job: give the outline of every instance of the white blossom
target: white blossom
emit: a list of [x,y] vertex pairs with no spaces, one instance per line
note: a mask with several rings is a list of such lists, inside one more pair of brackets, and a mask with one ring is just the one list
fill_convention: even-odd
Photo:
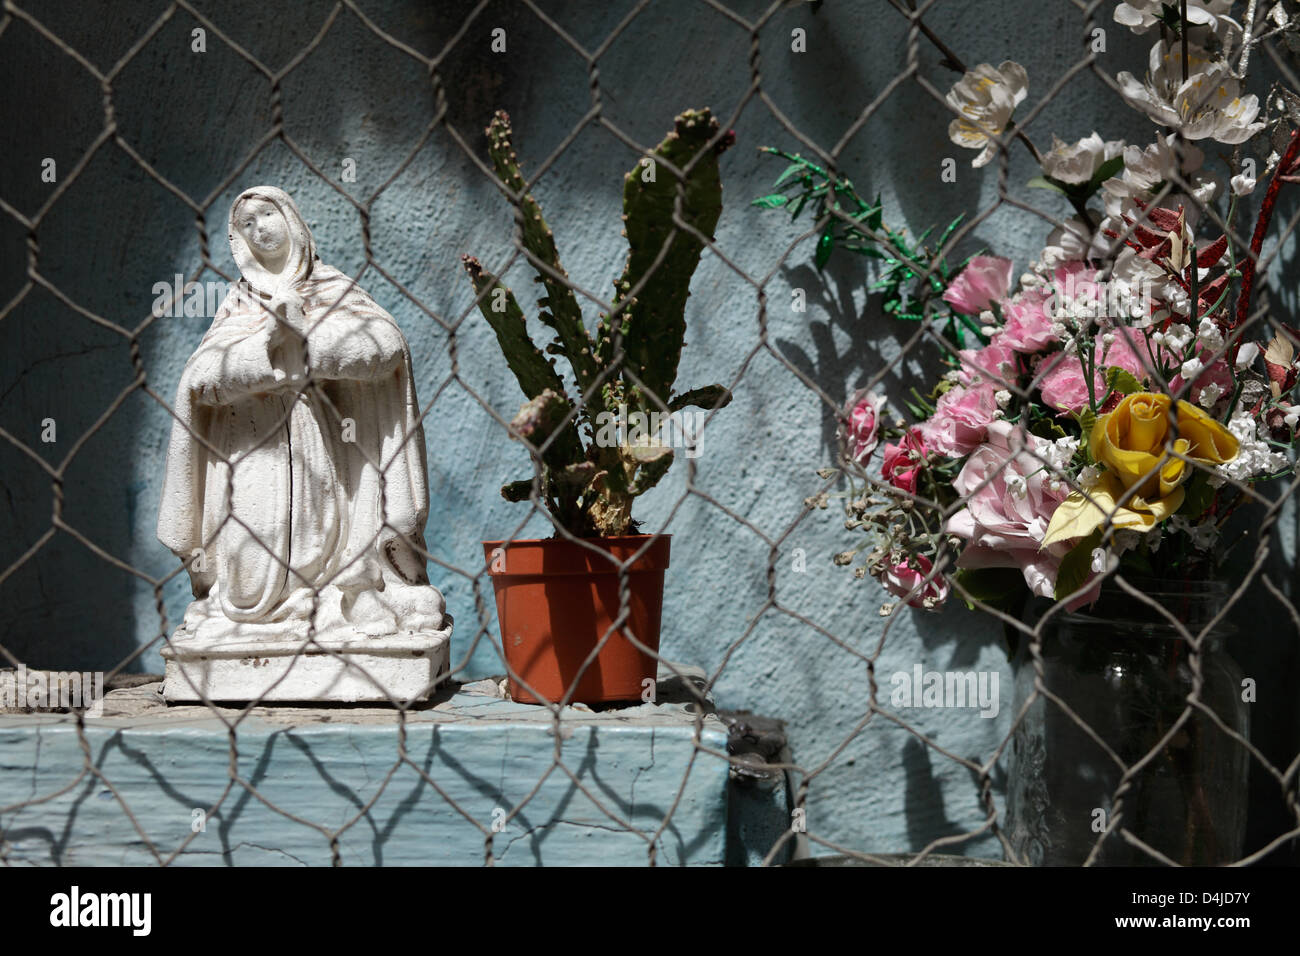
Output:
[[[1204,162],[1204,152],[1187,141],[1179,143],[1176,134],[1170,133],[1146,147],[1129,146],[1124,149],[1124,167],[1118,175],[1102,183],[1102,193],[1110,228],[1122,233],[1124,216],[1140,222],[1142,214],[1135,201],[1149,202],[1166,184],[1172,191],[1161,200],[1163,207],[1174,208],[1180,205],[1186,206],[1188,219],[1194,224],[1201,206],[1212,201],[1217,191],[1217,183],[1213,177],[1199,174]],[[1190,195],[1183,193],[1183,182],[1191,189]]]
[[[1114,21],[1130,28],[1134,33],[1143,34],[1158,23],[1162,8],[1169,4],[1170,0],[1126,0],[1119,4],[1114,13]],[[1232,0],[1189,0],[1187,7],[1187,18],[1189,25],[1217,28],[1222,20],[1235,27],[1235,22],[1226,17],[1232,5]]]
[[1063,221],[1062,225],[1052,230],[1048,236],[1036,266],[1041,272],[1050,273],[1060,264],[1092,258],[1099,259],[1108,257],[1111,241],[1104,233],[1098,222],[1086,220],[1078,214]]
[[1146,534],[1130,529],[1120,529],[1115,532],[1113,543],[1116,553],[1122,553],[1137,549],[1141,544]]
[[1041,447],[1042,454],[1047,466],[1052,473],[1064,473],[1077,451],[1081,440],[1077,438],[1065,436]]
[[1200,358],[1193,356],[1181,364],[1180,373],[1184,381],[1192,382],[1199,377],[1204,368],[1204,364]]
[[1202,387],[1197,403],[1207,410],[1211,409],[1222,395],[1224,391],[1220,385],[1214,381]]
[[1213,521],[1209,520],[1199,523],[1194,523],[1182,515],[1175,515],[1168,520],[1169,532],[1174,533],[1181,533],[1187,535],[1197,550],[1206,551],[1211,551],[1219,538],[1219,530]]
[[[1162,267],[1151,261],[1140,257],[1135,250],[1125,246],[1114,260],[1112,278],[1127,283],[1129,287],[1143,290],[1148,302],[1155,298],[1166,304],[1174,312],[1184,316],[1190,312],[1190,296]],[[1126,324],[1144,328],[1153,323],[1144,316],[1139,316]]]
[[1216,323],[1208,317],[1203,317],[1199,323],[1196,338],[1200,346],[1212,352],[1219,352],[1224,347],[1224,339],[1221,331]]
[[1053,136],[1053,148],[1043,156],[1042,168],[1045,175],[1060,182],[1077,185],[1089,183],[1104,163],[1121,155],[1125,147],[1124,141],[1105,141],[1095,132],[1074,143],[1066,143]]
[[1216,471],[1219,477],[1242,482],[1259,475],[1268,474],[1282,470],[1287,464],[1287,457],[1275,451],[1267,442],[1258,438],[1256,421],[1248,411],[1238,410],[1228,424],[1229,431],[1238,439],[1240,446],[1239,454],[1230,462],[1217,466]]
[[982,150],[972,163],[973,167],[982,167],[992,160],[998,148],[994,139],[1004,134],[1016,106],[1027,97],[1028,78],[1023,66],[1008,59],[996,69],[989,64],[980,64],[956,83],[946,97],[947,103],[960,114],[949,124],[949,137],[957,146]]
[[1251,365],[1259,355],[1259,347],[1257,343],[1253,342],[1247,342],[1240,345],[1235,362],[1236,367],[1240,369],[1245,368]]
[[1180,355],[1184,352],[1195,336],[1190,327],[1183,323],[1173,323],[1163,332],[1155,332],[1150,337],[1152,342]]
[[1237,197],[1248,195],[1253,192],[1256,186],[1256,178],[1242,173],[1232,177],[1230,181],[1231,190]]
[[1211,59],[1204,50],[1194,46],[1189,49],[1187,68],[1189,77],[1184,81],[1181,47],[1176,44],[1170,47],[1162,40],[1151,49],[1147,77],[1142,83],[1126,70],[1117,76],[1123,98],[1133,107],[1145,113],[1159,124],[1175,129],[1188,139],[1210,138],[1225,144],[1240,144],[1263,128],[1264,124],[1254,122],[1260,108],[1256,94],[1240,96],[1240,85],[1225,61]]

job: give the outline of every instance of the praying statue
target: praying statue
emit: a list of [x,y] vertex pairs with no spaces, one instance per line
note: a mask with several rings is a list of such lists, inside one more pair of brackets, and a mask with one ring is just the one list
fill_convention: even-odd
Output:
[[319,260],[311,233],[289,194],[271,186],[244,191],[231,206],[228,240],[242,279],[232,287],[180,376],[158,522],[158,539],[186,564],[194,599],[163,654],[168,666],[163,694],[170,700],[408,700],[426,696],[446,666],[452,621],[426,573],[424,532],[428,503],[425,445],[408,346],[395,321],[354,280]]

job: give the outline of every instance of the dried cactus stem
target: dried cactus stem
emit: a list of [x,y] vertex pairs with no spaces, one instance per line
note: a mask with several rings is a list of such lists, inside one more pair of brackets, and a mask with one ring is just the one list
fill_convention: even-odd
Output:
[[576,296],[566,281],[568,276],[561,264],[553,235],[535,198],[528,191],[512,143],[512,131],[508,114],[499,109],[486,130],[490,154],[496,174],[517,203],[517,217],[524,246],[546,289],[549,313],[543,313],[543,319],[555,330],[573,370],[578,385],[585,395],[592,387],[599,374],[591,339],[585,329]]

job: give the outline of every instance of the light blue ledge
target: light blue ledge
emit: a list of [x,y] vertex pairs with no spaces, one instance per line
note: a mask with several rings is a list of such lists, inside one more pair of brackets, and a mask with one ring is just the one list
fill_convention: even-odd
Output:
[[[69,714],[0,714],[0,853],[8,864],[155,865],[159,862],[124,811],[124,805],[165,860],[176,854],[174,865],[330,865],[330,832],[337,832],[337,854],[342,865],[482,865],[490,852],[495,865],[646,865],[653,833],[658,865],[721,865],[728,860],[728,830],[732,831],[731,861],[760,859],[767,848],[734,845],[744,835],[783,826],[785,807],[772,803],[771,820],[728,820],[729,778],[726,725],[711,712],[700,718],[685,702],[650,704],[599,713],[566,707],[560,725],[562,759],[578,782],[553,765],[556,728],[546,709],[502,700],[489,680],[463,686],[434,707],[409,713],[404,737],[407,756],[429,779],[399,760],[399,727],[392,710],[368,707],[259,707],[238,726],[236,767],[266,802],[236,784],[195,835],[196,812],[216,805],[230,779],[230,732],[206,707],[163,705],[154,683],[109,692],[103,718],[84,720],[90,759],[106,781],[86,772],[74,716]],[[238,708],[221,709],[233,721]]]

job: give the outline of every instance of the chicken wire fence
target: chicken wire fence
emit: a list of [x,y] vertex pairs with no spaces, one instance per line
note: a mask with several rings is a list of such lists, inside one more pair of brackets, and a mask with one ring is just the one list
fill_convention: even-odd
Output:
[[[347,293],[373,272],[395,287],[408,302],[443,329],[449,344],[450,372],[419,405],[421,423],[446,390],[463,389],[501,428],[502,440],[508,436],[528,444],[536,470],[527,497],[531,501],[514,532],[519,533],[534,515],[542,515],[562,538],[579,540],[544,509],[541,499],[541,464],[550,442],[532,443],[463,378],[456,339],[464,323],[475,321],[478,309],[496,289],[494,280],[477,289],[476,302],[459,315],[440,315],[388,271],[371,246],[371,207],[413,162],[434,131],[443,131],[488,181],[500,187],[478,131],[459,128],[448,117],[446,90],[460,78],[446,74],[448,56],[459,43],[479,42],[492,25],[485,15],[490,0],[479,3],[435,56],[425,55],[383,29],[365,12],[364,3],[341,0],[328,11],[313,39],[277,70],[267,65],[238,43],[200,4],[180,0],[170,3],[118,61],[105,71],[44,23],[39,5],[4,1],[0,37],[20,23],[38,34],[94,80],[103,94],[103,127],[69,173],[58,182],[34,214],[26,215],[0,197],[0,208],[26,235],[25,282],[0,309],[0,323],[8,320],[26,297],[41,289],[78,315],[118,336],[130,346],[134,379],[57,464],[50,463],[20,436],[0,427],[0,437],[48,475],[53,493],[53,512],[48,529],[34,540],[22,542],[23,553],[0,573],[0,589],[57,534],[69,535],[102,560],[152,587],[159,619],[155,638],[122,660],[106,678],[129,672],[147,650],[169,644],[175,624],[166,613],[162,591],[169,580],[187,572],[183,564],[163,578],[155,578],[117,557],[64,519],[64,502],[78,490],[67,482],[69,467],[88,440],[136,393],[142,393],[165,410],[213,455],[222,456],[175,408],[171,397],[155,391],[140,347],[141,336],[158,318],[153,314],[136,326],[123,325],[79,304],[76,291],[61,288],[41,271],[41,227],[99,150],[118,150],[149,178],[192,212],[201,248],[201,264],[186,279],[186,288],[209,272],[232,284],[238,279],[208,247],[207,228],[215,202],[241,177],[265,148],[278,141],[306,170],[337,193],[360,216],[366,261],[358,274],[349,277]],[[695,757],[688,766],[687,777],[707,761],[745,762],[708,744],[701,738],[705,717],[713,708],[707,692],[752,634],[760,616],[781,615],[806,638],[831,641],[855,659],[869,677],[870,692],[860,701],[861,715],[846,738],[835,742],[823,760],[809,766],[799,763],[797,748],[791,762],[772,764],[796,781],[792,825],[767,849],[766,862],[779,861],[801,838],[824,851],[843,853],[872,863],[882,857],[846,846],[808,826],[806,807],[816,799],[818,782],[851,743],[873,723],[889,722],[923,745],[929,753],[969,770],[976,800],[985,818],[971,831],[935,837],[907,858],[912,864],[983,835],[994,834],[1012,861],[1023,862],[1005,836],[1005,819],[995,799],[995,774],[1013,740],[1015,726],[985,758],[967,758],[920,728],[890,703],[886,691],[877,684],[875,668],[892,636],[892,625],[911,599],[924,597],[944,574],[955,571],[953,542],[943,539],[936,560],[921,580],[881,610],[884,619],[878,638],[864,642],[850,621],[815,621],[783,600],[775,572],[796,529],[816,519],[847,478],[859,522],[867,510],[861,503],[880,494],[931,520],[943,522],[960,510],[965,499],[945,504],[920,494],[906,492],[867,473],[844,446],[838,468],[823,473],[821,485],[810,475],[808,488],[769,489],[767,494],[788,494],[806,501],[798,517],[777,535],[770,534],[696,484],[696,464],[687,458],[687,487],[669,511],[674,513],[692,497],[718,510],[761,540],[766,547],[767,587],[764,602],[750,610],[748,627],[726,650],[717,669],[701,684],[688,681],[684,685],[695,700]],[[118,115],[130,105],[118,103],[114,84],[124,70],[172,19],[186,14],[206,32],[210,42],[222,44],[249,64],[268,85],[272,124],[245,157],[205,198],[192,196],[154,168],[119,130]],[[281,84],[324,41],[343,18],[353,18],[384,44],[389,56],[413,60],[428,76],[438,106],[413,148],[365,202],[358,202],[312,159],[285,129]],[[1169,620],[1187,644],[1190,665],[1197,678],[1179,720],[1142,759],[1126,762],[1099,738],[1065,700],[1047,688],[1042,679],[1044,632],[1063,611],[1059,604],[1030,623],[974,594],[954,578],[953,589],[1025,641],[1037,679],[1032,695],[1015,715],[1015,725],[1022,723],[1031,705],[1043,698],[1097,742],[1121,773],[1104,827],[1097,828],[1091,863],[1107,840],[1123,840],[1141,850],[1153,863],[1178,863],[1142,841],[1125,825],[1125,798],[1141,774],[1187,722],[1202,714],[1249,755],[1252,775],[1262,775],[1272,781],[1290,823],[1237,862],[1255,862],[1300,834],[1300,807],[1296,786],[1300,755],[1284,766],[1270,760],[1243,734],[1227,726],[1201,698],[1200,665],[1203,641],[1217,624],[1240,611],[1247,588],[1257,578],[1300,629],[1300,613],[1287,596],[1287,583],[1274,581],[1265,567],[1270,536],[1296,486],[1295,481],[1275,482],[1272,489],[1258,489],[1245,482],[1228,479],[1259,511],[1254,556],[1247,576],[1233,587],[1223,610],[1196,633],[1118,575],[1119,587]],[[941,26],[948,0],[880,0],[879,15],[902,18],[907,38],[903,68],[876,92],[836,144],[819,143],[801,131],[797,117],[786,116],[764,86],[760,39],[790,4],[777,2],[751,22],[719,0],[699,0],[749,37],[749,61],[734,68],[748,71],[749,83],[745,94],[709,137],[708,149],[726,148],[733,127],[745,111],[767,110],[788,137],[787,145],[805,165],[802,175],[823,177],[822,197],[836,196],[836,186],[847,182],[839,161],[851,139],[893,98],[920,96],[932,99],[960,118],[946,91],[969,67]],[[584,406],[609,382],[620,379],[630,387],[647,387],[625,360],[617,318],[627,307],[625,302],[609,302],[596,292],[579,286],[542,256],[525,235],[525,193],[551,172],[584,128],[600,126],[634,154],[654,159],[654,145],[639,142],[609,119],[600,72],[601,57],[635,20],[663,13],[664,5],[642,0],[632,5],[618,26],[595,48],[584,47],[535,0],[521,0],[521,4],[584,62],[591,99],[586,112],[550,156],[521,160],[526,189],[502,189],[517,212],[514,251],[507,261],[490,264],[495,275],[505,276],[514,265],[527,265],[543,276],[552,299],[565,290],[611,316],[614,357],[610,371],[600,376],[569,411],[565,422],[577,422]],[[861,243],[886,239],[879,219],[863,215],[863,209],[827,201],[816,204],[819,218],[793,234],[784,254],[761,275],[747,273],[711,235],[703,234],[682,216],[684,189],[679,189],[672,228],[649,274],[662,264],[679,233],[692,235],[750,291],[755,308],[748,315],[755,343],[727,387],[734,395],[756,385],[753,367],[757,355],[769,356],[800,382],[823,416],[833,419],[843,432],[850,426],[845,400],[836,384],[815,380],[773,344],[768,326],[769,288],[782,266],[806,256],[810,244]],[[1017,148],[1027,148],[1040,158],[1026,133],[1036,130],[1035,120],[1060,93],[1089,74],[1120,98],[1121,90],[1110,68],[1102,64],[1095,46],[1098,28],[1110,28],[1113,3],[1061,0],[1071,29],[1080,39],[1080,52],[1074,62],[1061,64],[1059,77],[1016,121],[988,137],[998,191],[993,202],[948,230],[933,250],[914,245],[915,259],[896,251],[893,265],[924,285],[948,255],[969,242],[974,230],[1003,208],[1013,208],[1042,221],[1042,227],[1070,231],[1070,223],[1014,195],[1009,182],[1010,153]],[[202,695],[204,704],[229,731],[230,779],[218,802],[205,810],[209,816],[220,814],[223,805],[241,793],[249,794],[293,822],[314,827],[329,844],[334,863],[342,862],[340,841],[378,799],[383,787],[341,827],[326,827],[276,805],[237,770],[241,726],[262,702],[255,699],[243,707],[219,706]],[[611,828],[637,835],[645,843],[647,863],[655,864],[663,836],[672,825],[677,806],[674,802],[656,828],[639,827],[565,763],[560,726],[572,718],[558,705],[547,706],[556,733],[552,765],[523,801],[509,810],[508,820],[522,813],[549,775],[563,775],[608,819]],[[76,711],[76,729],[85,760],[73,779],[57,790],[0,808],[0,819],[8,819],[19,810],[35,808],[93,779],[109,791],[158,864],[172,863],[199,836],[197,830],[175,847],[156,845],[113,783],[93,761],[84,712]],[[1300,91],[1289,57],[1286,14],[1268,19],[1274,5],[1250,1],[1241,17],[1246,32],[1235,58],[1243,72],[1252,58],[1265,60],[1277,71],[1282,89]],[[453,684],[465,672],[471,653],[483,642],[491,643],[505,668],[483,584],[487,583],[490,561],[474,567],[458,567],[427,551],[422,540],[414,546],[444,574],[465,578],[474,593],[474,620],[463,614],[459,626],[474,628],[468,652],[437,679],[434,690]],[[1197,195],[1195,184],[1176,180],[1159,183],[1152,208],[1174,193],[1188,198],[1205,220],[1224,232],[1249,264],[1244,269],[1264,276],[1300,221],[1300,210],[1286,222],[1281,240],[1266,254],[1252,237],[1236,232],[1213,206]],[[882,361],[866,384],[869,389],[898,374],[906,359],[924,348],[952,352],[951,330],[936,317],[937,297],[924,295],[913,304],[919,309],[914,330],[896,357]],[[466,828],[476,828],[484,839],[486,863],[494,860],[494,836],[499,834],[490,821],[478,820],[446,792],[438,780],[410,758],[404,734],[399,734],[397,754],[388,776],[404,766],[415,773],[447,803],[447,812],[458,815]],[[582,665],[584,671],[616,631],[657,658],[665,668],[680,673],[678,666],[644,645],[629,627],[628,562],[619,565],[621,603],[617,619]],[[1268,326],[1289,339],[1288,329],[1271,318],[1270,301],[1262,279],[1255,307],[1234,329],[1238,339],[1248,330]],[[1111,252],[1160,225],[1140,215],[1112,238]],[[310,395],[338,421],[341,417],[308,365],[308,377],[294,398]],[[1044,369],[1030,381],[998,381],[1002,389],[1027,400],[1048,370]],[[698,158],[681,168],[659,158],[660,170],[681,186]],[[1160,467],[1176,458],[1194,470],[1206,467],[1171,446]],[[404,728],[412,704],[391,698],[394,720]],[[338,652],[315,643],[314,628],[300,648],[339,657]],[[773,228],[781,224],[776,215],[749,209],[761,224]],[[1289,175],[1286,155],[1274,163],[1279,184]],[[651,393],[650,401],[667,413],[671,395]],[[264,550],[290,573],[295,572],[273,548],[259,541]],[[1045,468],[1059,472],[1059,465],[1031,450]],[[7,647],[3,652],[8,664],[18,668],[22,663]],[[706,427],[719,412],[720,400],[709,406]],[[1118,529],[1108,522],[1103,541],[1110,542]],[[366,463],[382,472],[391,465],[371,460]],[[980,488],[1000,478],[996,472],[984,477]],[[650,529],[653,541],[666,531]],[[803,7],[815,14],[819,2]],[[927,61],[936,53],[941,57],[936,65]],[[1276,199],[1275,191],[1269,191],[1265,203]],[[420,433],[403,434],[404,442]],[[1295,632],[1278,640],[1295,640]]]

